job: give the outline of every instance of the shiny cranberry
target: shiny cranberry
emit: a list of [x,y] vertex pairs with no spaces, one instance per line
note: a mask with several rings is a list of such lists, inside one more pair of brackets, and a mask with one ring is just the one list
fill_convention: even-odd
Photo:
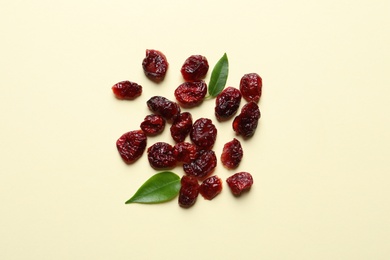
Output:
[[181,179],[181,186],[179,191],[178,202],[180,206],[184,208],[188,208],[194,205],[198,196],[199,192],[199,185],[198,181],[195,177],[191,176],[184,175]]
[[117,140],[116,145],[119,153],[122,158],[126,163],[130,164],[134,162],[141,157],[146,147],[147,142],[147,138],[143,131],[141,130],[134,130],[136,131],[131,131],[124,134]]
[[121,81],[112,86],[112,90],[117,99],[124,99],[131,100],[141,95],[142,91],[142,86],[134,82],[126,81]]
[[261,96],[262,92],[262,79],[258,74],[254,73],[248,73],[250,74],[246,74],[241,78],[240,85],[240,90],[244,99],[248,101],[248,102],[252,101],[257,103],[259,100]]
[[240,105],[241,101],[241,94],[239,90],[233,87],[229,87],[225,89],[216,97],[216,99],[215,114],[218,120],[226,120],[231,118],[237,111]]
[[255,132],[257,128],[258,124],[258,120],[260,119],[261,114],[258,105],[254,102],[249,102],[241,109],[241,113],[237,116],[235,118],[232,125],[234,130],[237,134],[241,135],[245,138],[252,137]]
[[241,194],[242,192],[250,189],[253,184],[253,179],[250,173],[246,172],[239,172],[229,177],[226,181],[231,190],[233,194],[237,196]]
[[188,112],[183,112],[175,117],[170,128],[171,135],[175,142],[183,142],[190,132],[192,128],[192,117],[190,113]]
[[200,156],[198,157],[193,161],[189,163],[183,164],[183,167],[184,171],[187,175],[194,176],[201,179],[211,174],[215,168],[217,164],[217,159],[215,154],[214,151],[210,150],[205,150],[200,152]]
[[166,74],[169,65],[165,56],[163,53],[157,50],[147,49],[146,52],[146,56],[143,61],[142,64],[144,72],[147,77],[153,81],[158,82],[162,81],[164,78]]
[[222,182],[220,178],[216,176],[212,176],[204,180],[200,186],[199,191],[200,193],[205,199],[210,200],[211,200],[219,194],[222,190]]
[[203,79],[206,75],[208,71],[209,67],[207,59],[204,56],[200,55],[193,55],[186,59],[186,60],[182,66],[181,71],[183,78],[187,81],[197,81]]
[[203,149],[211,149],[213,146],[216,140],[217,134],[217,129],[210,119],[206,118],[199,118],[199,119],[195,121],[192,127],[192,129],[190,133],[190,137],[193,143]]
[[158,114],[162,116],[167,120],[169,121],[173,119],[176,115],[180,113],[180,109],[179,105],[175,102],[173,102],[164,97],[160,96],[153,96],[147,101],[147,105],[150,110],[156,114]]
[[221,161],[224,166],[229,169],[233,169],[238,167],[242,159],[243,155],[243,150],[240,141],[235,138],[233,140],[225,144],[221,155]]
[[140,125],[140,127],[146,135],[155,135],[160,133],[164,130],[165,126],[165,122],[164,118],[160,115],[157,115],[153,114],[151,115],[147,115],[144,119],[144,120]]
[[149,147],[147,151],[148,155],[148,159],[151,166],[156,169],[167,169],[172,168],[177,165],[176,164],[176,158],[174,154],[173,148],[170,144],[163,142],[158,142]]
[[205,82],[203,81],[198,81],[196,82],[187,82],[183,83],[177,87],[174,93],[175,96],[180,105],[187,108],[193,107],[199,105],[204,99],[207,93],[207,86]]
[[180,142],[174,145],[174,154],[176,158],[177,162],[189,163],[193,161],[198,157],[199,151],[198,147],[195,145],[191,143],[187,142]]

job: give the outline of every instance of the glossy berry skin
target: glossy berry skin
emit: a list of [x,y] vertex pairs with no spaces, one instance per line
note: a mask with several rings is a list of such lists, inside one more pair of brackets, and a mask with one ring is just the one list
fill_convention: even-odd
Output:
[[209,69],[209,64],[205,56],[199,55],[193,55],[189,57],[188,57],[181,68],[180,72],[183,76],[184,80],[189,81],[197,81],[202,79],[206,76],[207,72]]
[[174,154],[173,148],[170,144],[163,142],[158,142],[149,147],[147,151],[148,155],[148,159],[151,166],[156,169],[168,169],[172,168],[176,166],[176,158]]
[[249,102],[241,109],[241,113],[237,116],[235,118],[232,125],[234,130],[237,134],[241,135],[245,138],[247,138],[253,136],[257,128],[258,124],[258,120],[259,120],[261,115],[260,112],[258,105],[254,102]]
[[184,175],[181,179],[181,187],[179,191],[178,202],[180,206],[184,208],[188,208],[194,205],[198,196],[199,192],[199,185],[198,181],[195,177],[191,176]]
[[179,105],[175,102],[173,102],[164,97],[160,96],[153,96],[147,101],[147,105],[148,107],[153,113],[161,115],[165,119],[169,121],[173,119],[175,116],[179,114],[181,110],[180,109]]
[[254,102],[258,103],[260,99],[262,92],[262,78],[256,73],[248,73],[250,74],[246,74],[241,78],[240,83],[240,89],[241,93],[245,100],[249,102],[253,101]]
[[112,90],[116,98],[121,99],[131,100],[134,99],[142,94],[142,86],[134,82],[128,81],[121,81],[112,86]]
[[193,161],[197,158],[199,154],[199,150],[197,146],[191,143],[187,142],[180,142],[174,145],[174,154],[176,158],[177,162],[189,163]]
[[151,80],[158,83],[162,81],[165,77],[169,64],[167,60],[165,55],[160,51],[151,49],[147,49],[146,52],[146,56],[143,60],[142,65],[145,75]]
[[239,172],[229,177],[226,181],[231,190],[232,193],[237,196],[241,195],[242,192],[250,189],[253,184],[253,179],[250,173],[246,172]]
[[192,128],[192,117],[190,113],[188,112],[183,112],[175,117],[170,128],[171,135],[175,142],[183,142],[190,132]]
[[229,169],[233,169],[238,167],[242,159],[243,155],[243,150],[240,141],[235,138],[233,140],[225,144],[221,155],[221,162],[225,167]]
[[229,119],[236,113],[240,105],[242,96],[239,90],[233,87],[228,87],[223,90],[216,98],[215,113],[217,119],[221,121]]
[[195,121],[192,127],[190,134],[190,138],[193,143],[199,147],[203,149],[207,150],[212,148],[216,140],[217,134],[217,129],[210,119],[206,118],[199,118],[199,119]]
[[141,157],[141,156],[146,148],[147,141],[147,137],[146,136],[142,130],[133,130],[135,131],[131,131],[124,134],[117,140],[116,145],[119,153],[125,163],[130,164],[134,162]]
[[222,190],[222,182],[220,178],[216,176],[211,176],[204,180],[200,186],[199,189],[200,194],[206,199],[209,200],[211,200],[219,194]]
[[148,135],[152,136],[160,133],[164,130],[165,126],[165,122],[164,118],[160,115],[157,115],[153,114],[151,115],[147,115],[144,119],[144,120],[140,125],[140,127],[146,135]]
[[193,161],[189,163],[183,164],[183,167],[184,171],[187,175],[194,176],[200,179],[202,179],[206,177],[212,173],[215,168],[217,164],[217,159],[215,154],[214,151],[210,150],[204,150],[200,152],[200,156],[199,156]]
[[182,107],[189,108],[196,106],[202,103],[207,93],[207,86],[205,82],[203,81],[198,81],[194,82],[187,82],[183,83],[177,87],[174,93],[176,99]]

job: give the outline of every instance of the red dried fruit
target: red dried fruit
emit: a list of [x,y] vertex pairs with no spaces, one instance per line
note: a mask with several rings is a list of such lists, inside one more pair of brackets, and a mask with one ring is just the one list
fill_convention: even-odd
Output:
[[147,115],[144,119],[144,121],[140,124],[140,128],[143,130],[146,135],[155,135],[160,133],[164,130],[165,126],[165,121],[161,115],[157,115],[153,114],[151,115]]
[[176,158],[173,151],[173,147],[169,144],[164,142],[158,142],[149,147],[147,151],[148,155],[148,159],[151,166],[156,169],[167,169],[172,168],[176,166]]
[[180,105],[187,108],[193,107],[198,105],[201,104],[205,97],[207,93],[207,86],[205,82],[203,81],[199,81],[195,82],[187,82],[183,83],[177,87],[174,93],[175,96]]
[[187,175],[194,176],[201,179],[211,174],[215,168],[217,164],[217,159],[215,154],[214,151],[210,150],[204,150],[200,152],[200,156],[196,158],[196,159],[189,163],[183,164],[183,167],[184,171]]
[[236,133],[241,135],[246,138],[253,136],[256,130],[258,125],[258,121],[260,118],[261,114],[258,105],[254,102],[249,102],[241,109],[241,113],[237,116],[235,118],[232,125],[233,129]]
[[164,117],[168,121],[173,119],[176,115],[180,113],[180,109],[179,105],[175,102],[173,102],[164,97],[160,96],[153,96],[147,101],[147,105],[150,110],[156,114],[158,114]]
[[225,89],[216,97],[216,99],[215,114],[218,120],[226,120],[231,118],[237,111],[240,105],[241,99],[241,94],[239,90],[233,87],[229,87]]
[[241,161],[243,156],[243,150],[240,142],[235,137],[233,140],[225,144],[221,155],[221,161],[222,163],[226,168],[231,169],[237,168]]
[[177,162],[189,163],[197,158],[199,153],[198,148],[196,145],[186,142],[180,142],[174,145],[174,154],[176,158]]
[[226,181],[231,190],[233,194],[237,196],[241,194],[244,190],[249,190],[253,184],[253,179],[250,173],[246,172],[239,172],[229,177]]
[[179,192],[178,201],[178,202],[181,207],[188,208],[194,205],[198,196],[199,192],[199,185],[198,181],[195,177],[191,176],[188,176],[184,175],[181,179],[181,187]]
[[222,190],[222,182],[220,178],[216,176],[211,176],[203,181],[199,188],[199,191],[200,193],[205,199],[210,200],[211,200],[219,194]]
[[112,86],[112,90],[117,99],[122,99],[131,100],[141,95],[142,91],[142,86],[134,82],[128,81],[121,81]]
[[260,99],[262,92],[262,78],[256,73],[248,73],[250,74],[246,74],[241,78],[240,83],[240,90],[244,99],[248,101],[248,102],[252,101],[257,103]]
[[217,134],[217,130],[215,126],[210,119],[206,118],[199,118],[199,119],[195,121],[193,125],[190,133],[190,137],[193,143],[199,147],[206,150],[212,148],[216,140]]
[[147,138],[143,131],[139,130],[134,130],[136,131],[131,131],[124,134],[117,140],[116,145],[119,153],[122,158],[126,163],[130,164],[134,162],[141,157],[146,147],[147,142]]
[[192,117],[190,113],[188,112],[183,112],[175,117],[172,124],[170,128],[171,135],[175,142],[183,142],[190,132],[192,128]]
[[197,81],[203,79],[206,75],[208,71],[209,67],[207,59],[204,56],[200,55],[193,55],[186,59],[186,60],[182,66],[181,71],[181,73],[183,77],[186,81]]
[[153,81],[158,82],[162,81],[164,78],[166,74],[169,65],[165,56],[163,53],[157,50],[147,49],[146,52],[146,56],[143,61],[142,64],[144,72],[147,77]]

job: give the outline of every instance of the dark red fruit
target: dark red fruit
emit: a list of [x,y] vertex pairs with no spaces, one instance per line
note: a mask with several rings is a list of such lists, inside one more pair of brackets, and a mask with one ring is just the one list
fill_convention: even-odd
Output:
[[174,145],[174,154],[176,158],[177,162],[189,163],[197,158],[199,153],[198,147],[196,145],[186,142],[180,142]]
[[244,190],[249,190],[253,184],[253,179],[250,173],[246,172],[239,172],[229,177],[226,181],[231,190],[233,194],[237,196],[241,194]]
[[116,145],[119,153],[122,158],[126,163],[130,164],[134,162],[141,157],[146,147],[147,142],[147,138],[143,131],[141,130],[134,130],[136,131],[131,131],[124,134],[117,140]]
[[188,176],[184,175],[181,179],[181,187],[179,193],[178,202],[181,207],[188,208],[194,205],[198,196],[199,192],[199,185],[198,181],[195,177],[191,176]]
[[155,135],[160,133],[164,130],[165,126],[165,121],[161,115],[157,115],[153,114],[151,115],[147,115],[144,119],[144,121],[140,124],[140,128],[143,130],[146,135]]
[[242,159],[243,155],[243,150],[240,142],[235,137],[233,140],[225,144],[221,155],[221,161],[224,166],[229,169],[233,169],[238,167]]
[[128,81],[123,81],[116,83],[112,88],[112,90],[114,94],[118,99],[122,99],[131,100],[141,95],[142,91],[142,86],[136,83]]
[[179,105],[175,102],[173,102],[164,97],[160,96],[154,96],[148,100],[147,103],[148,108],[153,112],[162,116],[168,121],[173,119],[176,115],[180,113],[180,109]]
[[237,111],[240,105],[241,99],[241,94],[239,90],[233,87],[229,87],[225,89],[216,97],[216,99],[215,114],[218,120],[226,120],[231,118]]
[[216,176],[211,176],[203,181],[199,188],[199,191],[200,193],[205,199],[210,200],[211,200],[219,194],[222,190],[222,182],[220,178]]
[[183,112],[175,117],[172,124],[170,128],[171,135],[173,139],[177,142],[183,142],[190,132],[192,128],[192,117],[190,113],[188,112]]
[[158,82],[162,81],[164,78],[166,74],[169,65],[165,56],[163,53],[157,50],[147,49],[146,52],[146,56],[143,61],[142,64],[144,72],[147,77],[153,81]]
[[176,164],[176,159],[173,151],[173,147],[169,144],[164,142],[158,142],[149,147],[147,151],[148,155],[148,159],[151,166],[156,169],[167,169],[172,168],[177,165]]
[[183,78],[187,81],[197,81],[203,79],[206,75],[208,71],[209,67],[207,59],[204,56],[200,55],[193,55],[188,58],[187,59],[182,66],[181,71]]
[[262,92],[262,79],[258,74],[254,73],[248,73],[250,74],[246,74],[241,78],[240,85],[240,90],[244,99],[248,101],[248,102],[252,101],[257,103],[260,99]]
[[256,130],[258,125],[258,121],[260,118],[261,114],[258,105],[254,102],[249,102],[241,109],[241,113],[237,116],[235,118],[232,125],[233,129],[236,133],[241,135],[246,138],[249,137],[253,136]]
[[199,119],[195,121],[193,125],[190,133],[190,137],[193,143],[197,145],[199,147],[206,150],[212,148],[216,140],[217,132],[217,130],[215,126],[210,119],[204,118],[199,118]]
[[200,156],[198,157],[193,161],[189,163],[185,164],[183,164],[183,167],[184,171],[187,175],[194,176],[201,179],[211,174],[215,168],[217,164],[217,159],[215,154],[214,151],[210,150],[204,150],[200,152]]
[[203,81],[197,81],[195,82],[186,82],[178,86],[175,91],[174,94],[177,100],[181,106],[188,108],[196,106],[200,104],[204,99],[207,93],[207,86],[205,82]]

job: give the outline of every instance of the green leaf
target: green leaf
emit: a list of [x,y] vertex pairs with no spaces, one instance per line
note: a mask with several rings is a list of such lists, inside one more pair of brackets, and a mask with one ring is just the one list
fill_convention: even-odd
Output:
[[126,201],[126,204],[135,203],[152,204],[156,203],[160,203],[168,201],[172,199],[178,195],[180,188],[180,177],[174,173],[168,171],[164,171],[154,175],[146,181],[128,201]]
[[224,88],[226,84],[229,70],[229,65],[228,61],[227,54],[225,53],[216,64],[214,68],[213,69],[208,86],[208,92],[211,97],[216,97]]

